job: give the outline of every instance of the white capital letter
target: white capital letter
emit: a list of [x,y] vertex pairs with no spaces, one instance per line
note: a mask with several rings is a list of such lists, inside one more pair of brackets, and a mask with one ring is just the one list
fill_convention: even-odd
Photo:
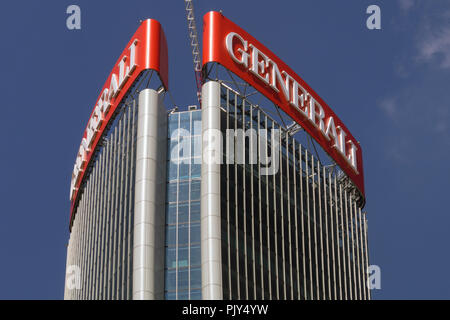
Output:
[[[239,64],[244,65],[247,69],[248,65],[248,61],[249,55],[246,51],[248,50],[248,42],[243,39],[240,35],[234,32],[230,32],[226,37],[226,47],[228,52],[233,60],[234,61]],[[241,59],[239,59],[235,56],[233,48],[233,39],[235,38],[239,39],[239,40],[243,46],[244,51],[240,48],[236,49],[241,55]]]

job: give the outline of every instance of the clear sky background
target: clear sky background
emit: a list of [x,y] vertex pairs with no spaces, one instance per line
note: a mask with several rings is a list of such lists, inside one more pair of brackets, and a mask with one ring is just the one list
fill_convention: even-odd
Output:
[[[450,240],[450,211],[448,207],[450,170],[450,2],[446,0],[284,0],[272,1],[250,0],[197,0],[195,4],[197,22],[200,29],[203,14],[211,10],[222,10],[224,15],[235,22],[274,52],[311,86],[336,112],[363,147],[369,228],[370,263],[382,267],[381,290],[372,291],[375,299],[450,299],[450,254],[448,248]],[[183,0],[72,1],[2,1],[0,13],[0,144],[0,299],[62,299],[65,279],[66,245],[69,237],[69,189],[71,173],[83,131],[100,90],[124,47],[138,27],[140,19],[153,18],[160,21],[166,33],[169,49],[170,87],[176,104],[183,106],[197,103],[191,54]],[[70,31],[66,27],[66,9],[71,3],[81,7],[81,30]],[[381,7],[382,30],[368,30],[366,9],[371,3]]]

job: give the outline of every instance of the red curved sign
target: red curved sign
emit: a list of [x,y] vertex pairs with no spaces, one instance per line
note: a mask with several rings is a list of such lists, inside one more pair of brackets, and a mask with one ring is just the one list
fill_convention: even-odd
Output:
[[212,62],[217,62],[234,73],[248,83],[282,109],[320,144],[325,151],[331,156],[353,182],[360,192],[363,198],[365,197],[362,155],[361,146],[343,123],[332,110],[314,90],[288,66],[271,51],[237,25],[218,12],[209,12],[204,17],[203,52],[203,65]]
[[130,88],[141,73],[145,70],[149,69],[154,70],[158,73],[162,83],[166,90],[168,90],[168,54],[166,38],[160,23],[152,19],[148,19],[143,21],[129,42],[120,56],[101,90],[85,130],[77,156],[72,175],[70,195],[71,203],[71,215],[70,220],[72,223],[74,206],[77,200],[79,189],[84,178],[85,173],[100,139],[112,118],[116,109],[122,101]]

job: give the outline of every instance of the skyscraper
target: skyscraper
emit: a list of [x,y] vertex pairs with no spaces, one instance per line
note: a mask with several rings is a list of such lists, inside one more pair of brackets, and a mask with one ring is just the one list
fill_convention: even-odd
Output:
[[[335,164],[331,166],[323,165],[314,150],[302,145],[290,129],[225,81],[205,77],[202,87],[200,108],[192,106],[182,111],[164,107],[164,97],[168,88],[163,66],[157,70],[162,83],[152,87],[153,68],[138,70],[121,93],[121,98],[104,107],[106,98],[112,99],[113,95],[101,96],[87,128],[74,171],[72,186],[72,208],[67,263],[66,299],[370,299],[370,291],[366,285],[368,264],[367,221],[362,209],[364,202],[360,191],[349,176]],[[133,70],[132,59],[120,58],[118,64],[119,83],[121,70]],[[138,49],[140,42],[132,39],[129,54]],[[129,69],[120,66],[121,61],[130,61]],[[97,142],[89,144],[89,136]],[[102,129],[88,131],[95,126]]]

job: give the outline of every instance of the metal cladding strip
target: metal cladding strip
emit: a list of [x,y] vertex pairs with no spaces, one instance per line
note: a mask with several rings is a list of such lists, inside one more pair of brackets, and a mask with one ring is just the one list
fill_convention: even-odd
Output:
[[299,161],[299,165],[300,171],[299,169],[300,192],[300,206],[301,228],[301,236],[302,242],[301,240],[302,250],[302,265],[303,283],[302,287],[304,288],[303,293],[304,299],[308,299],[307,291],[306,268],[306,257],[305,234],[304,211],[304,204],[303,171],[302,148],[302,147],[299,143],[299,149],[298,153]]
[[[315,168],[315,159],[312,153],[311,156],[310,162],[311,174],[311,190],[313,202],[313,220],[314,252],[314,262],[315,266],[314,270],[315,274],[316,292],[316,300],[320,299],[320,290],[319,271],[318,250],[317,229],[316,206],[316,194],[315,179],[316,175]],[[309,183],[309,178],[308,181]]]
[[167,113],[162,101],[162,95],[151,89],[144,89],[139,93],[137,142],[136,149],[136,165],[134,221],[133,262],[133,300],[163,299],[164,295],[164,240],[165,206],[166,159],[167,137]]
[[370,292],[368,280],[368,258],[366,252],[367,239],[366,228],[366,221],[364,213],[361,214],[362,218],[362,231],[363,235],[362,238],[363,242],[362,243],[362,247],[364,259],[364,264],[363,269],[364,275],[364,289],[366,296],[366,300],[370,300]]
[[107,281],[107,275],[108,263],[107,259],[108,253],[108,241],[109,233],[108,235],[109,217],[109,210],[108,210],[111,192],[110,188],[111,184],[110,182],[111,178],[111,159],[112,145],[111,140],[108,140],[107,148],[106,171],[106,175],[105,194],[104,192],[105,200],[104,205],[102,210],[104,217],[103,227],[102,254],[102,266],[101,270],[102,274],[102,279],[100,291],[102,301],[107,299],[106,285]]
[[91,177],[88,182],[86,209],[85,213],[83,229],[84,236],[83,237],[83,262],[82,271],[83,269],[82,276],[83,274],[82,281],[82,299],[87,300],[88,284],[87,285],[89,273],[88,266],[88,262],[90,254],[89,241],[88,242],[90,232],[89,225],[89,221],[91,214],[91,205],[93,184],[92,181],[94,172],[92,171]]
[[330,248],[329,230],[330,230],[328,226],[332,224],[328,222],[332,215],[328,213],[328,209],[327,188],[327,180],[329,184],[329,180],[327,178],[325,167],[322,167],[323,187],[323,198],[324,196],[323,202],[325,221],[326,238],[325,239],[327,255],[326,257],[327,265],[327,273],[328,277],[327,281],[328,285],[328,299],[333,299],[333,297],[331,293],[332,284],[331,283],[331,276],[330,263],[332,263],[331,259]]
[[[261,175],[261,161],[258,161],[258,174],[259,182],[258,186],[259,198],[259,231],[260,251],[259,249],[260,255],[260,265],[261,297],[257,299],[265,299],[266,288],[268,285],[265,281],[264,265],[265,267],[264,259],[264,236],[263,221],[265,221],[262,208],[263,206],[266,207],[265,202],[264,204],[265,199],[263,199],[262,195],[263,191],[262,182],[263,184],[263,179]],[[262,148],[261,141],[261,137],[259,132],[261,125],[261,112],[258,110],[257,120],[258,124],[258,143],[259,155],[262,156],[261,149]]]
[[121,243],[122,247],[121,252],[123,256],[119,257],[122,266],[121,271],[121,298],[122,300],[126,299],[126,289],[125,285],[126,281],[126,268],[127,270],[126,261],[126,246],[127,232],[126,234],[127,226],[127,218],[129,213],[126,206],[127,200],[127,195],[130,196],[127,192],[128,183],[127,185],[127,178],[129,174],[128,167],[128,162],[130,157],[128,149],[129,145],[128,135],[130,123],[129,122],[131,105],[127,105],[127,108],[124,114],[123,147],[123,160],[122,164],[124,171],[123,180],[121,184],[123,188],[122,208],[123,212],[122,223],[122,232]]
[[221,245],[221,213],[220,176],[220,164],[214,157],[214,148],[211,148],[211,144],[218,142],[220,129],[220,83],[211,81],[206,83],[202,87],[202,138],[203,136],[202,151],[201,178],[204,183],[201,184],[201,257],[202,279],[202,298],[205,300],[219,300],[223,298],[222,272]]
[[[250,271],[248,267],[249,265],[249,245],[247,240],[247,236],[249,232],[249,227],[247,223],[247,215],[253,211],[248,212],[247,203],[247,199],[249,191],[248,188],[251,185],[247,185],[248,180],[246,176],[246,169],[247,165],[245,160],[246,158],[245,154],[247,149],[243,148],[243,155],[242,176],[244,188],[248,189],[243,192],[243,213],[241,212],[242,217],[244,225],[244,234],[243,238],[244,242],[245,271],[246,286],[245,287],[245,298],[246,300],[250,299],[249,294],[248,284],[250,279]],[[246,102],[244,99],[242,102],[242,128],[245,132],[246,128],[245,125],[246,121],[245,117],[246,109]],[[243,145],[245,145],[245,133],[243,136]]]
[[125,160],[127,156],[124,151],[126,142],[125,138],[126,126],[126,110],[128,110],[128,104],[123,114],[121,120],[122,124],[122,128],[120,137],[121,141],[120,146],[120,180],[119,203],[119,214],[118,233],[117,256],[117,260],[118,268],[116,278],[117,276],[117,288],[118,294],[117,299],[123,299],[123,272],[124,266],[122,257],[123,255],[123,245],[124,241],[123,234],[123,229],[125,217],[126,215],[124,205],[125,190],[124,189],[125,182],[124,178],[126,174],[125,167]]
[[124,242],[123,235],[123,229],[125,217],[126,215],[124,205],[125,189],[124,191],[125,180],[124,176],[126,175],[125,166],[124,162],[127,155],[124,151],[126,142],[125,137],[127,116],[126,112],[129,108],[128,104],[125,110],[122,115],[121,121],[120,146],[120,154],[119,158],[120,164],[120,179],[119,204],[119,213],[118,234],[117,255],[117,263],[118,267],[116,279],[117,283],[117,288],[118,294],[117,299],[123,299],[123,272],[124,266],[122,257],[123,253],[123,246]]
[[126,254],[127,241],[127,224],[128,216],[131,214],[127,206],[127,200],[131,195],[128,190],[128,177],[130,174],[130,170],[128,164],[130,160],[131,156],[128,150],[130,142],[128,136],[130,128],[130,113],[132,108],[132,104],[131,102],[126,105],[126,109],[123,114],[122,151],[122,169],[121,194],[121,208],[122,212],[121,223],[121,234],[119,246],[121,246],[120,253],[118,258],[121,266],[120,275],[120,294],[119,299],[124,300],[128,297],[126,296],[127,272],[127,262],[125,254]]
[[300,274],[299,254],[300,249],[299,245],[298,236],[300,234],[298,226],[298,221],[299,211],[297,201],[297,186],[296,167],[297,161],[299,161],[296,157],[296,142],[294,138],[293,141],[292,146],[293,164],[294,162],[292,175],[294,186],[294,225],[295,231],[294,229],[295,243],[295,253],[296,271],[297,293],[296,291],[297,299],[301,299],[301,295],[300,290],[301,289],[300,278],[301,272]]
[[350,220],[351,240],[352,250],[351,254],[352,260],[352,267],[354,286],[354,294],[353,298],[356,299],[354,300],[359,299],[359,289],[357,279],[356,269],[357,259],[355,253],[355,247],[356,239],[355,241],[354,222],[354,218],[352,200],[353,199],[352,195],[349,195],[349,203],[348,203],[350,214]]
[[[76,222],[76,233],[75,242],[76,246],[75,257],[75,265],[78,269],[80,267],[81,255],[81,250],[80,246],[81,246],[80,236],[81,238],[80,222],[83,210],[83,202],[84,201],[80,202],[80,217]],[[75,299],[79,299],[80,290],[76,289],[75,291],[74,289],[75,295]],[[81,275],[77,275],[77,284],[79,280],[78,277]]]
[[[269,297],[270,300],[275,299],[274,294],[275,289],[272,285],[272,279],[274,276],[274,272],[271,270],[275,267],[272,266],[271,252],[272,248],[270,238],[271,240],[272,233],[270,227],[270,205],[269,184],[270,186],[269,179],[269,175],[266,175],[266,214],[266,222],[267,226],[266,230],[267,238],[267,249],[268,275]],[[268,149],[266,146],[264,149],[264,159],[268,159]],[[264,127],[267,128],[268,126],[268,121],[266,116],[265,119],[265,123]],[[268,137],[266,134],[266,140]]]
[[[80,270],[82,273],[81,266],[82,249],[81,247],[82,243],[81,239],[82,235],[81,221],[83,216],[84,210],[84,199],[82,199],[80,207],[80,216],[78,220],[76,221],[77,223],[77,235],[76,239],[77,247],[76,262],[76,266],[81,269]],[[82,290],[78,289],[76,291],[76,299],[78,300],[80,299],[81,291]],[[82,282],[78,279],[77,278],[77,283],[78,281]],[[81,274],[77,275],[81,277]]]
[[[254,201],[255,194],[254,185],[254,173],[253,175],[254,168],[253,164],[256,159],[252,159],[250,169],[251,173],[250,180],[251,191],[250,195],[251,211],[251,240],[252,238],[251,245],[252,253],[251,257],[252,265],[252,276],[253,290],[252,294],[251,299],[257,299],[256,287],[258,283],[256,276],[255,239],[255,220],[256,216],[255,215],[256,211]],[[252,133],[254,131],[253,124],[253,106],[249,104],[250,112],[250,129]],[[252,158],[253,156],[254,152],[253,147],[254,149],[254,143],[253,139],[255,138],[252,134],[250,137],[250,154]]]
[[340,301],[345,299],[345,292],[343,286],[344,281],[343,276],[344,273],[343,268],[343,260],[341,252],[341,237],[340,226],[342,223],[339,207],[338,188],[336,175],[335,174],[333,183],[334,197],[334,209],[336,221],[335,225],[336,227],[336,234],[335,241],[338,265],[339,297]]
[[71,202],[71,210],[70,225],[72,225],[74,212],[78,203],[79,192],[86,174],[88,168],[98,148],[97,147],[115,116],[116,110],[126,96],[141,73],[149,69],[153,70],[157,72],[165,89],[168,90],[168,54],[166,38],[159,22],[152,19],[146,19],[139,27],[129,42],[120,56],[100,92],[83,135],[81,144],[78,153],[72,176],[70,195]]
[[95,273],[97,261],[97,241],[98,219],[98,202],[100,197],[99,192],[101,172],[101,154],[97,161],[95,171],[95,196],[93,210],[92,231],[91,243],[92,253],[92,259],[89,271],[90,272],[89,295],[88,299],[95,299],[95,291],[96,273]]
[[331,172],[329,172],[328,177],[329,184],[328,188],[329,200],[329,207],[330,223],[331,237],[332,257],[333,279],[333,283],[334,293],[333,298],[338,301],[339,297],[337,289],[338,283],[338,279],[337,281],[339,271],[337,267],[338,261],[336,252],[337,252],[335,244],[336,240],[335,235],[335,225],[337,225],[337,215],[335,219],[332,217],[335,216],[335,210],[333,213],[333,205],[334,199],[333,201],[332,184],[333,180],[332,179]]
[[100,295],[101,293],[101,289],[102,263],[103,251],[102,240],[104,236],[103,228],[104,212],[103,208],[104,202],[105,193],[106,176],[105,172],[106,164],[106,148],[103,144],[102,152],[100,157],[101,163],[100,169],[101,175],[101,184],[99,190],[99,200],[97,212],[98,217],[97,238],[97,255],[96,253],[97,260],[96,267],[96,271],[95,278],[96,276],[95,287],[95,299],[101,299]]
[[361,288],[363,295],[363,300],[367,300],[366,289],[365,291],[366,286],[365,275],[365,259],[363,253],[363,229],[362,214],[360,209],[358,207],[359,227],[359,244],[360,244],[359,248],[361,259],[360,271],[361,275]]
[[116,130],[114,145],[115,143],[114,168],[114,185],[114,201],[113,205],[112,218],[112,241],[111,270],[111,299],[117,299],[117,285],[116,280],[117,260],[117,230],[117,222],[119,210],[118,208],[119,188],[119,180],[120,168],[119,164],[120,148],[120,143],[119,139],[120,133],[120,121],[115,129]]
[[347,242],[347,252],[346,250],[347,258],[347,263],[348,279],[349,283],[348,288],[349,288],[350,300],[354,300],[354,282],[352,268],[353,264],[351,260],[351,253],[350,249],[351,243],[350,245],[351,238],[349,230],[350,230],[349,212],[348,199],[348,194],[347,189],[344,189],[344,202],[345,220],[346,218],[345,226],[345,230]]
[[117,170],[117,184],[116,207],[115,214],[116,212],[115,223],[115,239],[114,250],[115,254],[114,259],[115,270],[114,271],[114,282],[115,300],[120,299],[120,272],[119,274],[120,266],[120,247],[121,241],[120,234],[120,225],[122,220],[121,213],[121,198],[122,182],[121,180],[123,172],[122,167],[122,161],[123,157],[122,152],[122,145],[123,143],[122,138],[123,124],[123,120],[122,115],[119,123],[118,138],[117,158],[116,162]]
[[[364,223],[365,241],[365,246],[366,264],[366,274],[368,279],[369,262],[368,251],[368,237],[367,233],[368,229],[368,221],[366,217],[366,215],[364,212]],[[367,291],[367,296],[370,301],[371,297],[371,290],[367,278],[367,285],[366,283]]]
[[85,299],[84,295],[86,287],[85,281],[87,272],[86,269],[86,258],[87,254],[86,239],[86,233],[87,219],[89,207],[89,202],[91,185],[88,181],[87,186],[85,191],[83,195],[83,211],[81,217],[81,236],[80,240],[81,244],[81,257],[80,255],[81,263],[80,265],[81,269],[81,282],[80,299],[83,300]]
[[357,241],[358,263],[358,275],[359,279],[360,297],[361,300],[365,300],[364,283],[364,275],[362,271],[363,269],[363,260],[361,248],[361,239],[362,241],[361,234],[361,222],[360,217],[361,219],[360,213],[357,207],[355,207],[355,215],[356,223],[358,227],[356,231],[357,231]]
[[[228,285],[229,295],[224,297],[224,299],[229,299],[229,300],[233,299],[232,292],[232,285],[231,276],[232,272],[231,263],[231,249],[230,244],[231,240],[230,221],[230,193],[231,195],[230,188],[230,164],[231,156],[230,151],[232,150],[227,149],[227,157],[228,161],[226,163],[226,177],[227,177],[226,181],[227,207],[227,240],[228,238],[227,245],[227,252],[228,268],[230,269],[228,272],[228,280],[227,278]],[[230,91],[226,89],[226,128],[230,130]],[[231,142],[227,135],[227,143]]]
[[314,275],[312,265],[312,259],[311,236],[311,217],[310,200],[309,202],[310,197],[309,184],[310,186],[309,179],[309,157],[308,150],[305,150],[305,171],[306,191],[307,207],[306,212],[307,224],[306,228],[307,228],[308,255],[309,277],[310,284],[309,299],[314,299],[314,295],[313,280]]
[[104,152],[101,152],[97,160],[98,162],[98,176],[96,184],[96,196],[95,209],[94,216],[95,214],[94,231],[94,247],[93,252],[94,258],[94,262],[92,270],[93,274],[93,279],[92,288],[91,299],[98,299],[97,293],[98,279],[99,254],[99,240],[100,236],[99,232],[100,224],[100,202],[102,197],[101,193],[103,182],[103,164]]
[[322,208],[322,201],[323,199],[321,187],[322,185],[322,174],[320,168],[320,162],[321,161],[317,160],[317,179],[318,183],[317,187],[318,195],[318,201],[319,225],[320,249],[320,271],[321,275],[322,295],[322,299],[327,299],[326,293],[325,276],[325,269],[324,263],[325,265],[324,254],[324,246],[323,239],[325,235],[323,229],[322,218],[323,214],[322,213],[323,209]]
[[87,250],[86,271],[86,275],[85,286],[86,284],[84,295],[84,299],[89,299],[90,291],[91,285],[90,287],[90,282],[92,273],[90,269],[90,266],[92,258],[92,234],[94,225],[93,220],[93,209],[95,197],[96,180],[97,172],[97,166],[94,166],[90,179],[91,188],[90,195],[88,215],[87,226]]
[[292,241],[292,230],[294,222],[294,219],[291,218],[293,213],[291,209],[291,193],[292,195],[291,187],[290,177],[291,178],[290,172],[293,170],[290,170],[289,154],[289,136],[287,136],[286,141],[286,165],[287,171],[286,175],[287,179],[286,186],[287,184],[287,194],[289,195],[288,200],[287,206],[288,210],[288,224],[287,222],[288,230],[288,239],[289,239],[287,243],[289,252],[289,270],[290,292],[290,297],[291,301],[295,297],[294,292],[294,276],[293,271],[294,273],[293,267],[294,261],[293,263],[292,248],[296,241]]
[[[240,264],[239,243],[240,245],[239,236],[239,222],[238,197],[239,193],[238,188],[238,167],[235,163],[234,168],[234,181],[235,199],[235,203],[236,201],[234,216],[235,214],[235,243],[236,247],[235,249],[236,255],[235,253],[236,259],[236,271],[237,275],[236,277],[237,295],[236,299],[241,299],[240,280],[239,282],[241,270],[240,269]],[[238,103],[238,98],[236,94],[234,96],[234,129],[238,128],[237,118],[238,119],[237,113]],[[235,162],[237,162],[238,156],[234,153]]]
[[[276,175],[272,175],[272,182],[273,184],[272,193],[273,209],[272,214],[273,228],[274,236],[273,234],[274,242],[274,250],[275,254],[274,258],[275,270],[275,291],[276,295],[274,299],[280,299],[280,289],[279,282],[280,278],[279,261],[278,263],[279,258],[278,235],[278,228],[277,221],[278,215],[277,204]],[[271,139],[272,144],[274,139]]]
[[347,291],[347,299],[352,300],[352,290],[351,271],[350,254],[349,256],[350,249],[349,244],[348,223],[347,200],[347,194],[346,189],[342,188],[342,184],[340,184],[340,189],[342,197],[341,200],[341,207],[343,211],[343,229],[342,234],[344,246],[343,247],[343,252],[345,253],[346,261],[346,269]]
[[128,228],[128,235],[127,260],[127,271],[128,282],[127,298],[132,300],[133,294],[133,278],[133,270],[132,266],[133,262],[133,252],[134,230],[134,190],[134,185],[136,174],[136,144],[135,140],[137,133],[137,122],[138,108],[135,101],[133,101],[133,109],[131,123],[131,139],[127,140],[131,142],[131,148],[133,151],[131,155],[129,165],[132,169],[129,178],[129,189],[128,194],[130,195],[128,198],[129,215],[127,224]]
[[354,232],[355,232],[356,242],[356,250],[357,268],[358,288],[358,299],[360,300],[364,299],[362,297],[362,290],[360,268],[361,261],[360,260],[360,255],[359,238],[359,234],[360,226],[358,222],[358,216],[359,216],[355,202],[353,202],[354,221],[355,225]]
[[87,246],[88,248],[88,256],[86,268],[87,272],[86,286],[85,299],[91,299],[90,295],[92,286],[91,279],[92,281],[92,274],[93,250],[93,237],[95,225],[94,219],[95,217],[95,202],[97,193],[96,190],[97,189],[98,165],[96,164],[93,169],[92,175],[90,179],[92,184],[90,204],[89,213],[88,226],[87,224],[88,232]]
[[117,240],[118,232],[117,234],[118,229],[117,226],[119,209],[118,204],[119,197],[120,167],[119,163],[120,157],[120,145],[121,125],[121,121],[119,121],[118,125],[115,129],[116,133],[114,142],[115,146],[114,168],[115,172],[114,179],[115,183],[114,192],[114,208],[112,213],[113,217],[112,226],[113,231],[112,235],[113,239],[112,244],[112,259],[111,263],[112,267],[111,274],[111,287],[112,293],[111,298],[115,300],[117,299],[117,289],[116,274],[118,269],[117,260],[117,250],[118,238]]
[[70,261],[70,238],[69,241],[67,245],[66,262],[66,269],[65,278],[64,295],[64,300],[68,300],[69,299],[68,292],[69,294],[68,285],[68,278],[67,271]]
[[347,252],[347,250],[345,250],[346,244],[346,234],[345,229],[347,225],[345,219],[344,206],[344,202],[342,194],[342,184],[339,184],[339,204],[340,208],[339,209],[341,216],[341,228],[342,250],[342,257],[344,268],[344,289],[345,295],[344,293],[345,300],[349,300],[349,290],[348,275]]
[[115,166],[114,162],[115,148],[115,140],[116,130],[114,130],[111,135],[111,145],[110,160],[110,173],[109,188],[108,197],[107,222],[107,249],[106,247],[107,254],[105,278],[105,285],[106,299],[111,301],[111,285],[110,281],[111,277],[111,269],[112,265],[111,260],[112,251],[111,253],[112,241],[112,231],[113,207],[115,178]]
[[[285,264],[286,260],[285,253],[285,246],[284,221],[286,213],[284,212],[284,208],[283,201],[284,203],[283,195],[284,191],[283,186],[283,161],[282,152],[279,152],[279,173],[278,171],[279,179],[279,186],[281,191],[279,196],[280,208],[280,214],[277,218],[279,222],[281,229],[280,231],[281,235],[281,240],[279,243],[281,251],[282,284],[282,293],[280,293],[280,299],[286,300],[286,275]],[[282,144],[281,137],[281,133],[279,136],[279,146],[283,145]]]
[[364,201],[364,186],[362,150],[358,142],[343,123],[319,95],[287,65],[271,51],[244,30],[218,12],[211,11],[204,16],[203,55],[203,66],[211,62],[217,62],[234,73],[252,86],[284,111],[313,137],[336,162],[352,181],[358,189]]

